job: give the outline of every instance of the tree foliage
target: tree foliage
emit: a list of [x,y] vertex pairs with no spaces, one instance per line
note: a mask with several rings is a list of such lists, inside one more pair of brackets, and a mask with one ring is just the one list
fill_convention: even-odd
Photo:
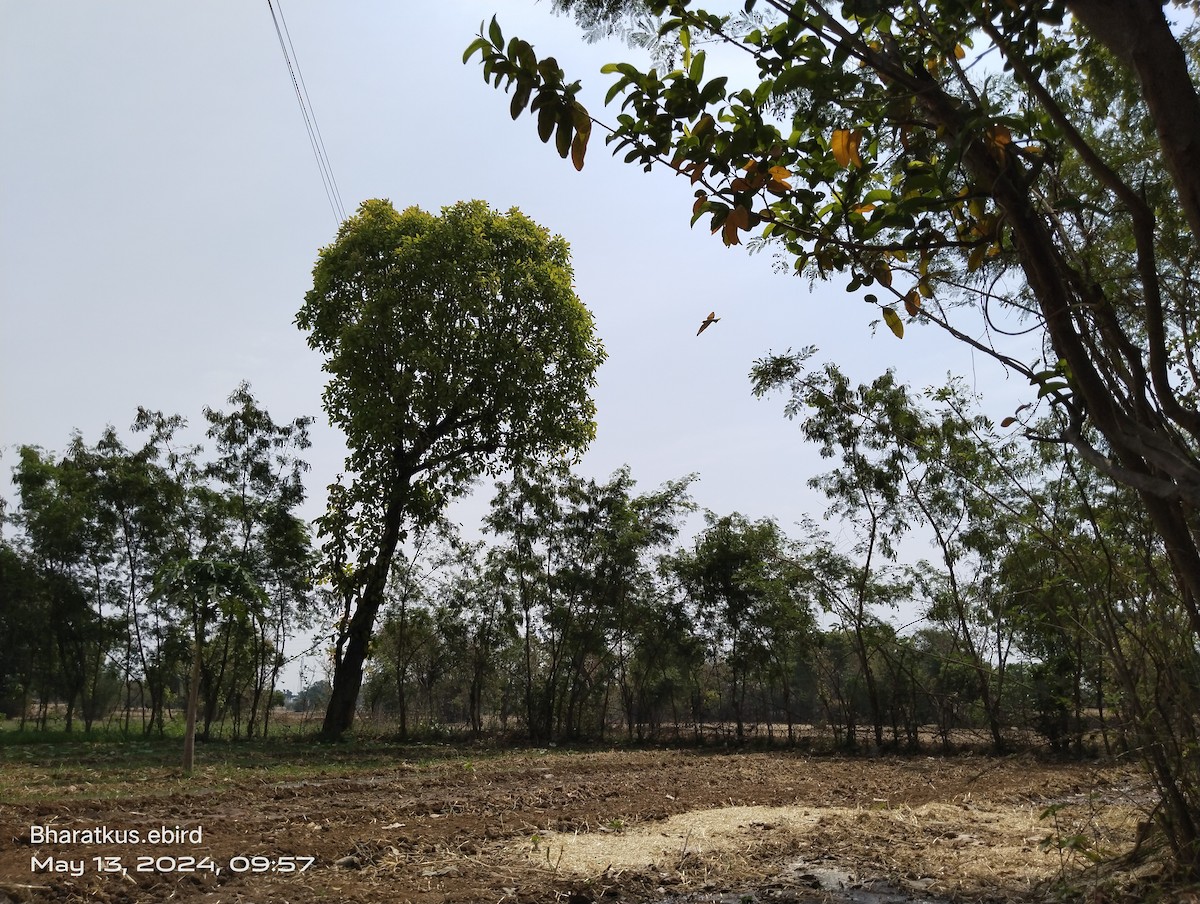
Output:
[[[684,66],[664,74],[623,63],[604,68],[617,76],[608,98],[625,97],[608,139],[632,161],[669,166],[698,184],[692,220],[704,219],[730,245],[752,230],[780,243],[799,273],[822,278],[845,272],[852,293],[867,287],[892,331],[902,333],[903,316],[937,325],[1027,376],[1059,414],[1057,438],[1074,444],[1091,463],[1143,493],[1158,525],[1176,543],[1185,529],[1183,510],[1199,502],[1195,445],[1200,419],[1194,408],[1190,295],[1181,290],[1200,219],[1191,199],[1197,170],[1183,165],[1189,125],[1200,105],[1185,65],[1192,41],[1173,34],[1160,4],[1144,0],[1105,14],[1093,3],[1051,5],[924,0],[899,4],[847,3],[837,12],[818,2],[745,4],[769,12],[761,27],[684,2],[632,4],[668,16],[662,30],[679,36]],[[542,94],[566,92],[562,79],[541,70],[518,38],[505,45],[497,27],[471,45],[497,83]],[[1031,366],[1007,358],[971,333],[973,322],[954,312],[965,301],[1005,326],[1002,309],[1032,320],[1045,339],[1045,363]],[[701,40],[735,47],[753,59],[760,73],[756,84],[735,90],[725,75],[707,79]],[[1113,108],[1127,117],[1141,153],[1104,138]],[[1200,557],[1188,542],[1179,563],[1193,594],[1200,589]],[[981,58],[989,45],[997,51],[1005,72]],[[1148,189],[1149,165],[1167,177]],[[1087,426],[1094,425],[1105,445],[1093,445]]]
[[[718,517],[709,512],[705,530],[698,535],[691,550],[681,552],[669,564],[715,644],[730,669],[729,695],[734,713],[737,740],[744,740],[747,689],[751,677],[770,675],[773,667],[785,662],[789,667],[802,652],[812,626],[811,581],[805,579],[799,557],[773,520],[751,522],[740,514]],[[788,666],[777,671],[786,693],[790,688]],[[793,731],[789,712],[789,735]]]
[[12,595],[5,619],[25,636],[0,663],[3,706],[19,710],[23,722],[34,701],[42,725],[56,699],[65,705],[67,730],[78,712],[87,730],[124,700],[123,730],[131,731],[134,711],[141,713],[141,731],[163,731],[165,714],[197,650],[194,609],[157,590],[162,569],[183,560],[218,560],[243,569],[265,592],[270,603],[240,620],[225,612],[201,658],[202,738],[216,721],[233,720],[235,733],[264,734],[288,636],[309,612],[311,549],[307,525],[294,513],[304,498],[299,451],[307,447],[307,418],[277,426],[243,383],[228,399],[238,407],[229,413],[206,409],[217,457],[205,464],[201,449],[179,442],[185,419],[140,409],[133,430],[146,438],[131,450],[111,426],[91,446],[77,433],[62,456],[25,445],[14,473],[18,505],[7,519],[19,529],[11,544],[4,544],[7,592]]
[[193,644],[191,669],[186,700],[186,720],[182,764],[184,774],[190,776],[193,771],[197,721],[204,654],[209,625],[220,619],[246,624],[256,616],[261,617],[267,603],[267,596],[243,568],[233,563],[214,560],[187,559],[164,566],[158,573],[158,593],[170,599],[180,609],[188,613]]
[[324,573],[340,597],[344,617],[337,644],[335,677],[325,728],[328,737],[339,737],[351,724],[371,634],[395,550],[408,528],[431,523],[450,499],[463,493],[474,479],[544,456],[571,455],[585,448],[594,435],[594,407],[589,394],[604,353],[594,334],[592,317],[573,291],[568,246],[516,210],[500,215],[481,202],[458,203],[436,216],[413,207],[398,213],[387,200],[371,200],[343,224],[334,243],[321,251],[297,324],[309,333],[309,345],[324,354],[329,378],[323,403],[332,423],[344,430],[350,451],[345,463],[352,482],[331,487],[328,513],[318,521],[324,544]]

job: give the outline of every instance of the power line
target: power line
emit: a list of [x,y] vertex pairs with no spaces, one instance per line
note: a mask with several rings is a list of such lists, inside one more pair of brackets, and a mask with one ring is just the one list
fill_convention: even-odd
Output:
[[[339,225],[347,218],[332,169],[308,94],[283,13],[282,0],[267,0],[278,39],[301,111],[314,155],[318,165],[326,195],[335,219]],[[279,8],[277,15],[276,4]]]
[[344,220],[346,216],[337,183],[328,158],[320,129],[314,113],[297,55],[295,51],[285,18],[281,0],[276,0],[279,4],[279,15],[292,57],[295,61],[296,74],[308,109],[310,111],[312,124],[320,151],[320,159],[324,161],[324,171],[328,174],[333,196],[336,200],[340,219]]

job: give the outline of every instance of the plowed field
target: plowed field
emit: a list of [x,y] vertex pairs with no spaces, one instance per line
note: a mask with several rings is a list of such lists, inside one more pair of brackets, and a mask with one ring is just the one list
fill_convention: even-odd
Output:
[[1029,757],[850,758],[762,752],[644,751],[486,753],[432,747],[374,748],[366,755],[295,744],[274,759],[223,759],[218,744],[200,748],[198,771],[189,779],[142,756],[115,763],[113,749],[98,745],[65,756],[43,748],[0,748],[0,904],[8,901],[83,902],[410,902],[761,901],[1003,901],[1045,899],[1047,884],[1088,864],[1084,850],[1115,854],[1129,846],[1145,813],[1146,785],[1135,767],[1049,763]]

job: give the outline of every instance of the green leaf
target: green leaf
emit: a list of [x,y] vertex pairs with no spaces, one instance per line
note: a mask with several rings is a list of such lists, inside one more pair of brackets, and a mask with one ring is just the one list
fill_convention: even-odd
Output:
[[725,86],[728,81],[728,77],[724,76],[720,76],[707,83],[702,90],[700,99],[702,104],[710,105],[725,97]]
[[781,73],[775,80],[772,90],[774,96],[789,94],[807,80],[807,73],[804,67],[799,65],[793,65]]
[[561,157],[565,159],[570,152],[572,136],[572,116],[570,111],[565,109],[560,112],[557,122],[557,130],[555,138],[556,142],[556,149]]
[[510,114],[512,119],[516,120],[523,111],[529,100],[531,92],[532,84],[522,79],[519,79],[515,88],[510,106]]
[[[547,103],[539,109],[538,118],[538,134],[540,139],[543,143],[547,143],[550,139],[553,133],[556,121],[556,109],[552,104]],[[539,101],[543,95],[539,93]]]
[[488,40],[480,36],[472,42],[465,51],[463,55],[463,62],[465,65],[476,51],[484,51],[484,57],[491,46]]
[[536,73],[538,61],[530,44],[523,40],[517,41],[516,51],[516,55],[522,69],[528,72],[531,76]]
[[504,42],[502,32],[498,24],[497,17],[494,15],[489,26],[489,35],[492,45],[503,52],[504,46]]
[[627,78],[622,78],[613,83],[606,95],[604,102],[606,106],[628,85],[629,81]]

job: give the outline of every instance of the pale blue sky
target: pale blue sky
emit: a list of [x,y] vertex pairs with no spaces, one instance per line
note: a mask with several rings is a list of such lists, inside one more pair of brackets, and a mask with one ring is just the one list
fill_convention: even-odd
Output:
[[[62,449],[76,427],[92,442],[107,422],[126,429],[139,405],[185,415],[195,425],[244,378],[277,420],[320,413],[321,363],[293,324],[319,247],[333,239],[335,227],[265,1],[215,0],[199,3],[0,0],[0,442],[7,473],[16,443]],[[457,0],[419,4],[285,0],[284,11],[346,208],[372,196],[433,210],[462,199],[480,198],[501,209],[517,206],[572,245],[578,294],[591,307],[609,354],[598,385],[599,437],[581,468],[600,478],[626,462],[643,488],[696,471],[695,500],[709,509],[777,517],[786,528],[807,513],[819,518],[825,504],[804,482],[826,466],[782,416],[783,400],[753,400],[746,375],[754,359],[768,351],[814,344],[861,381],[894,366],[903,380],[923,387],[955,371],[989,393],[988,412],[999,421],[1028,388],[929,328],[910,328],[903,342],[867,326],[878,314],[835,282],[809,291],[808,282],[772,272],[770,255],[725,247],[702,225],[689,229],[692,189],[686,181],[612,159],[597,132],[582,174],[538,141],[532,119],[510,120],[507,98],[483,83],[477,62],[460,62],[481,21],[497,12],[506,35],[519,34],[584,82],[583,102],[604,120],[602,63],[637,57],[618,43],[585,46],[571,20],[554,17],[546,0]],[[310,517],[321,511],[325,487],[342,467],[340,437],[319,424],[310,453]],[[469,526],[487,506],[483,495],[454,511]],[[722,320],[698,339],[695,328],[713,308]]]

